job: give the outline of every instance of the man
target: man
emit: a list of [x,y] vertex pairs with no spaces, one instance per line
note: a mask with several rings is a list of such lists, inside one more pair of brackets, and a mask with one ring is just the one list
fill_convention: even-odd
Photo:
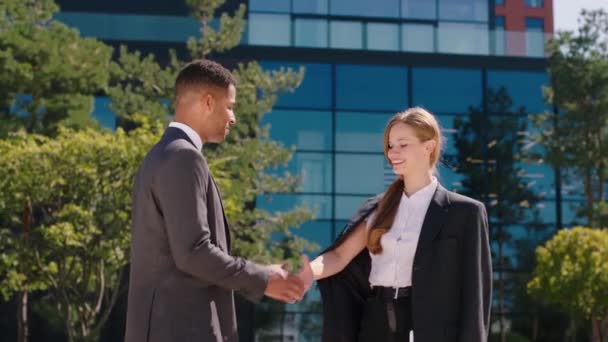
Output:
[[175,121],[170,124],[160,141],[149,152],[139,168],[134,185],[131,267],[125,342],[180,341],[238,341],[233,291],[256,303],[265,295],[289,303],[301,299],[304,290],[302,281],[297,276],[288,276],[278,265],[262,266],[230,255],[230,237],[220,195],[201,150],[204,142],[222,143],[236,121],[233,109],[236,97],[235,80],[230,72],[217,63],[207,60],[195,60],[185,66],[178,75],[175,84]]

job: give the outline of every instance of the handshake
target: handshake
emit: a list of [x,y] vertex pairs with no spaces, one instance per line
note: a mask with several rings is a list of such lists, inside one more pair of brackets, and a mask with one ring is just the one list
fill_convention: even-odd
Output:
[[286,268],[286,264],[281,265],[279,264],[266,266],[267,270],[269,270],[269,276],[267,286],[264,294],[269,297],[289,304],[293,304],[301,301],[304,295],[310,288],[314,279],[313,273],[308,258],[305,256],[301,256],[301,268],[296,273],[290,274]]

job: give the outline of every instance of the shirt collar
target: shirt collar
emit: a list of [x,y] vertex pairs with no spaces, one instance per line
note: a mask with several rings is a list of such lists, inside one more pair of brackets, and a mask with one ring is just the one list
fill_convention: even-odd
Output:
[[200,137],[196,131],[189,126],[185,124],[178,122],[171,122],[168,127],[172,127],[177,128],[181,130],[185,133],[195,146],[198,150],[202,150],[203,145],[202,141]]
[[409,197],[404,193],[402,198],[407,201],[416,204],[424,204],[430,202],[438,186],[438,181],[436,177],[432,177],[431,183],[426,186],[415,193]]

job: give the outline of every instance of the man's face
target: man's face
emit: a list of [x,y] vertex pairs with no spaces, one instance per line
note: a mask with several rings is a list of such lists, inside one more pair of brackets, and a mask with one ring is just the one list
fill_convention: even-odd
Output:
[[209,118],[208,142],[219,143],[225,140],[230,130],[230,126],[237,122],[235,116],[233,109],[236,101],[236,89],[234,85],[229,85],[226,91],[221,90],[216,92],[214,96],[215,101],[214,102],[213,111]]

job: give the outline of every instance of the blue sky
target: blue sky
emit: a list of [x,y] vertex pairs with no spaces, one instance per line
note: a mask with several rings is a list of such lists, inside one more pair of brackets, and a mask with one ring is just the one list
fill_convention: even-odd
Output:
[[602,8],[608,11],[608,0],[553,0],[555,27],[555,31],[560,30],[570,30],[574,31],[578,28],[577,19],[582,8],[583,9],[595,9]]

